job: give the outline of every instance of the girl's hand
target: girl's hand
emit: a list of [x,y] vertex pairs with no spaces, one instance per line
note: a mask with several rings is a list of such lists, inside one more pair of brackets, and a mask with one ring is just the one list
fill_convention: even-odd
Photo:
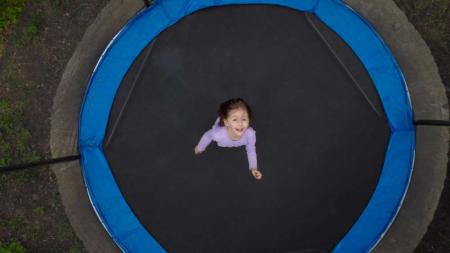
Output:
[[258,180],[262,179],[262,173],[257,169],[252,169],[251,171],[256,180]]
[[197,145],[194,149],[194,153],[197,155],[201,154],[201,152],[198,148]]

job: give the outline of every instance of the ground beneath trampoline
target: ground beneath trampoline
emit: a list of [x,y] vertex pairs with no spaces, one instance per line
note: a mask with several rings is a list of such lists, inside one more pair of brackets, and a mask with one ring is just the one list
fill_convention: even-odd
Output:
[[[40,1],[29,1],[24,11],[19,24],[9,37],[5,55],[0,58],[0,100],[5,100],[16,108],[23,108],[24,118],[18,117],[17,126],[23,125],[31,134],[30,150],[35,150],[41,158],[49,155],[49,121],[53,97],[65,66],[74,51],[86,28],[100,11],[108,0],[42,0]],[[0,242],[5,243],[17,239],[31,252],[81,252],[85,251],[70,227],[61,204],[54,175],[46,167],[42,169],[0,176],[0,201],[2,205],[0,212]],[[450,20],[450,0],[394,0],[407,14],[410,20],[419,31],[430,47],[439,67],[441,76],[447,88],[450,88],[450,31],[448,27]],[[428,232],[415,252],[420,253],[446,253],[450,247],[450,182],[447,176],[446,185],[437,212]],[[37,27],[37,33],[32,31],[30,23]]]
[[[50,120],[53,98],[65,67],[87,27],[94,19],[108,0],[48,0],[34,1],[28,0],[17,25],[14,29],[0,36],[7,36],[6,50],[0,60],[0,129],[6,128],[5,124],[12,124],[11,128],[20,133],[13,136],[5,136],[0,132],[0,160],[5,158],[4,144],[5,138],[12,149],[18,151],[6,158],[11,158],[16,162],[32,159],[36,157],[44,158],[49,155],[49,138]],[[76,236],[72,229],[61,204],[55,175],[47,168],[38,169],[4,175],[0,175],[0,224],[0,245],[0,251],[12,241],[18,241],[29,252],[68,252],[73,253],[86,252],[81,242]],[[5,118],[6,106],[15,110]],[[22,143],[29,147],[21,148]]]

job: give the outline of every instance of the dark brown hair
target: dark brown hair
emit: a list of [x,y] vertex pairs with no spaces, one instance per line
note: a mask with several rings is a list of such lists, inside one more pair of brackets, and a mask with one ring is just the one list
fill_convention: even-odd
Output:
[[252,113],[249,105],[241,98],[233,98],[235,99],[230,99],[220,104],[218,111],[218,114],[221,119],[219,123],[220,126],[224,126],[224,121],[228,116],[228,114],[231,110],[240,109],[246,110],[250,121],[252,118]]

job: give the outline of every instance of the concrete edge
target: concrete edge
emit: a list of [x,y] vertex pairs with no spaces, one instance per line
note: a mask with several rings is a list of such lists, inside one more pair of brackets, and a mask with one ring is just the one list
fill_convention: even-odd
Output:
[[[53,158],[78,153],[78,117],[85,90],[92,72],[100,56],[110,41],[132,16],[144,7],[143,1],[137,1],[111,0],[101,11],[94,21],[87,29],[71,58],[67,64],[54,98],[51,121],[50,146]],[[88,252],[102,253],[121,252],[99,221],[92,207],[86,191],[79,162],[72,162],[64,164],[52,166],[58,182],[58,188],[65,211],[75,232],[82,242]]]

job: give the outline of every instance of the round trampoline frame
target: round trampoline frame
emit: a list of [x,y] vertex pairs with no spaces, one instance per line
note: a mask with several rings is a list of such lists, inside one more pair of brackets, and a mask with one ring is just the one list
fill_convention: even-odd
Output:
[[[381,38],[367,22],[349,7],[337,0],[279,1],[184,1],[160,0],[141,12],[126,25],[114,38],[108,46],[95,68],[85,96],[80,116],[79,135],[79,149],[82,156],[83,174],[89,196],[100,220],[119,247],[125,252],[165,252],[140,223],[129,208],[115,182],[102,150],[102,145],[109,114],[115,94],[125,73],[142,50],[162,31],[190,13],[207,7],[237,4],[265,4],[278,5],[301,11],[313,13],[339,35],[352,49],[361,61],[370,75],[382,102],[391,131],[390,140],[382,172],[376,189],[367,207],[352,228],[336,247],[333,252],[364,252],[372,250],[392,223],[401,205],[409,183],[414,160],[415,134],[410,100],[403,76],[392,54]],[[144,28],[148,33],[141,33]],[[151,29],[147,24],[152,24]]]

